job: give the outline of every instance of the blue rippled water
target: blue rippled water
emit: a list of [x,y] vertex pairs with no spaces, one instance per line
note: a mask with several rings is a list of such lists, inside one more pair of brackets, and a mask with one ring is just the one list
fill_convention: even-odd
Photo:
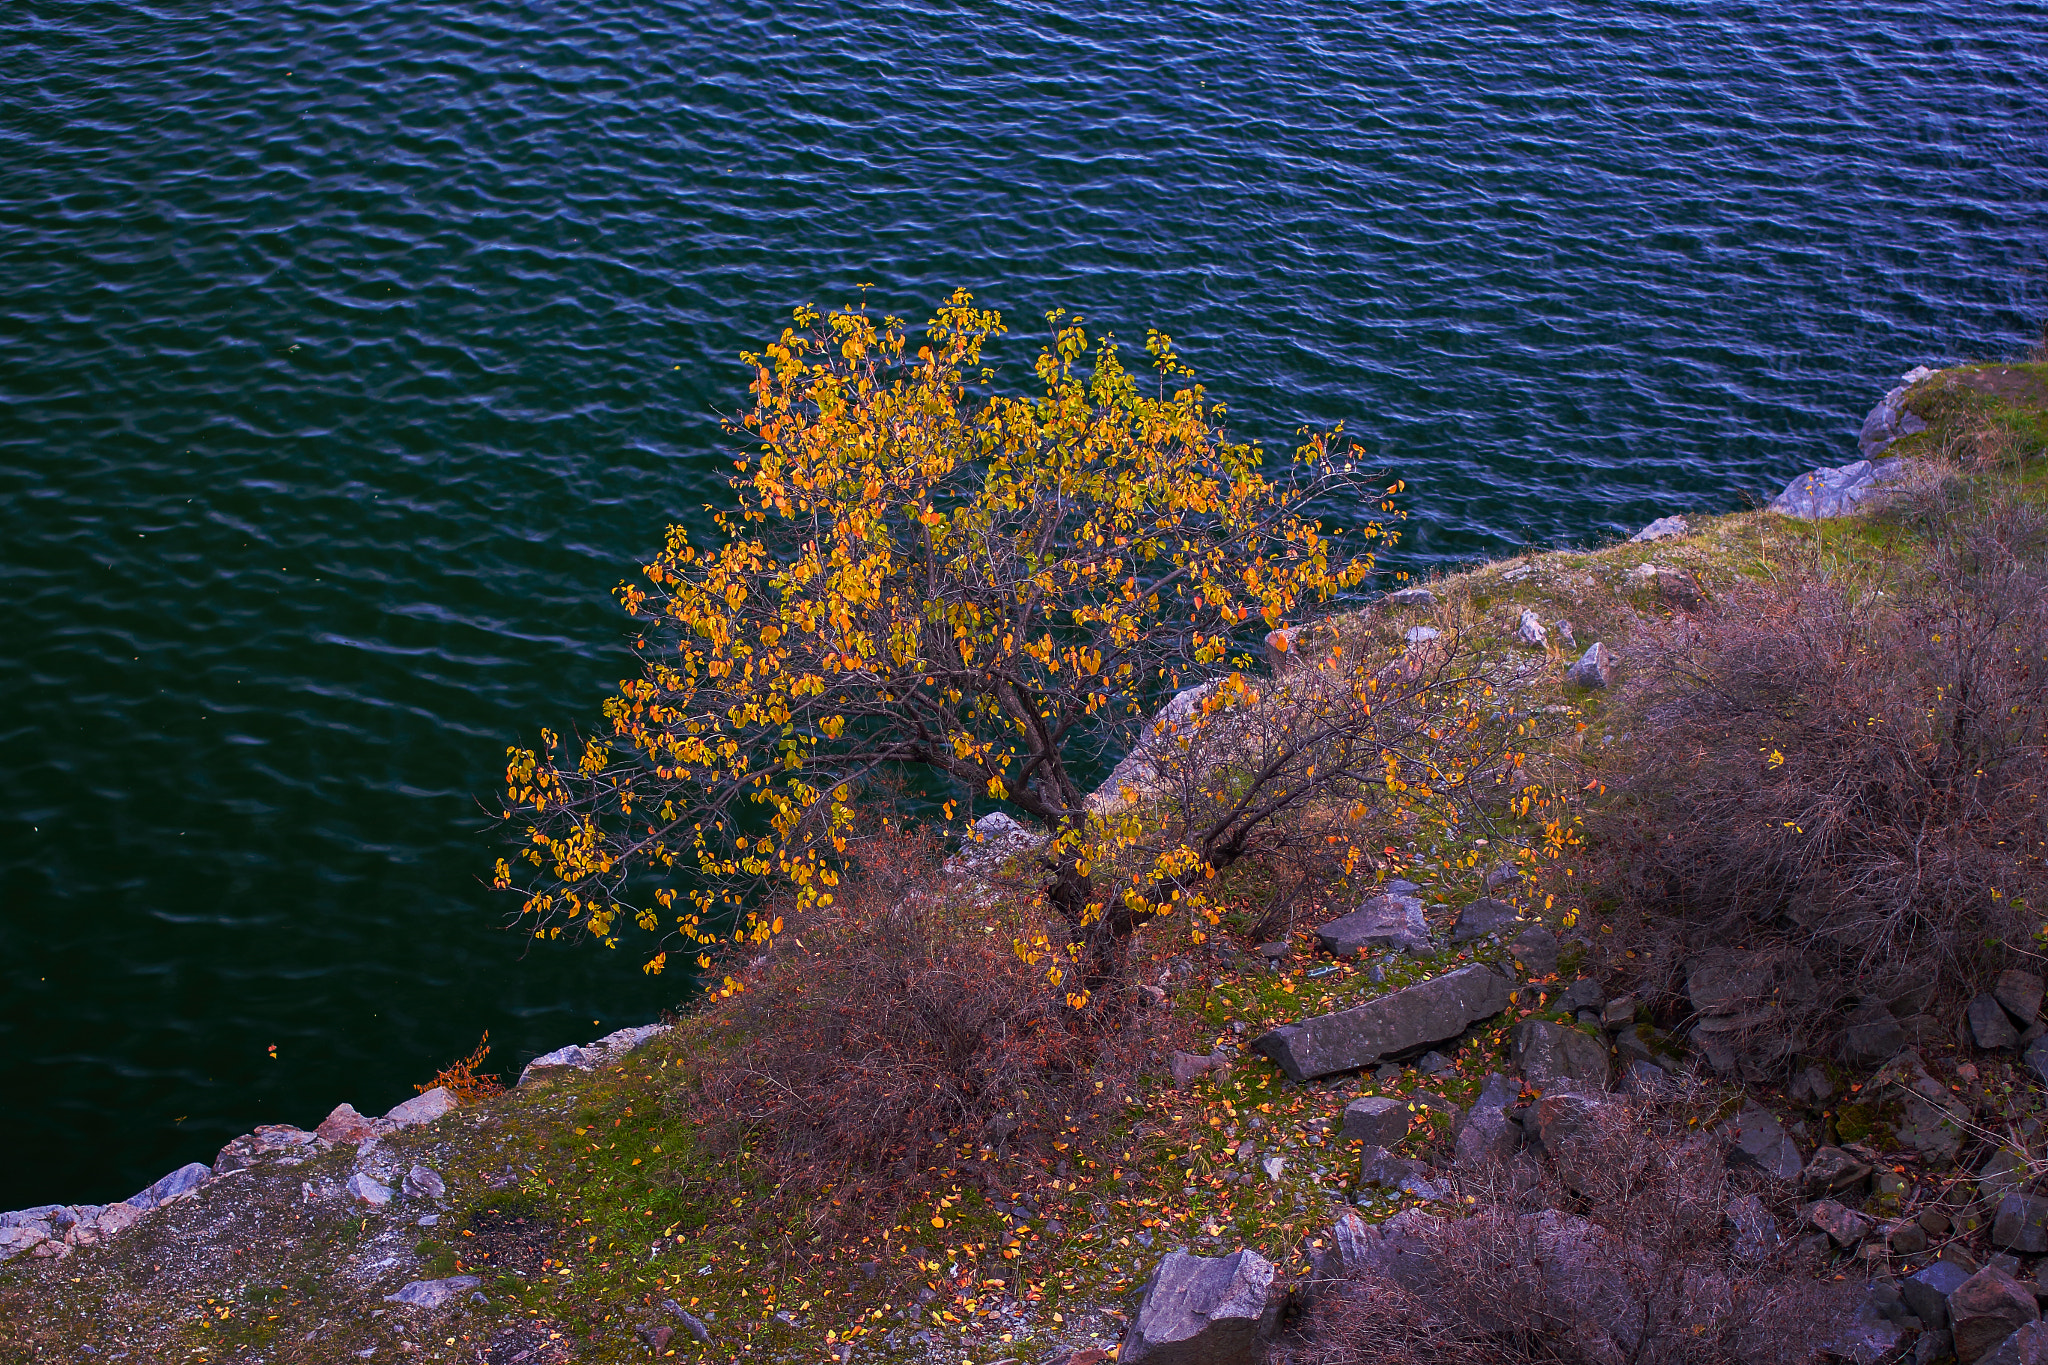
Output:
[[607,593],[673,517],[691,521],[722,486],[717,415],[745,399],[735,352],[777,329],[797,302],[842,303],[868,281],[880,306],[918,315],[957,283],[1013,313],[1006,376],[1025,384],[1042,309],[1063,304],[1131,336],[1167,327],[1248,432],[1284,450],[1298,424],[1340,420],[1409,479],[1417,518],[1406,566],[1613,536],[1666,511],[1731,509],[1812,464],[1846,459],[1861,412],[1908,365],[2015,351],[2048,315],[2048,9],[2040,4],[1350,4],[717,6],[656,0],[176,6],[23,0],[0,13],[0,971],[0,1204],[116,1198],[260,1121],[313,1122],[339,1099],[382,1109],[489,1028],[500,1062],[649,1017],[681,989],[602,953],[525,952],[481,890],[480,808],[509,737],[585,717],[625,663]]

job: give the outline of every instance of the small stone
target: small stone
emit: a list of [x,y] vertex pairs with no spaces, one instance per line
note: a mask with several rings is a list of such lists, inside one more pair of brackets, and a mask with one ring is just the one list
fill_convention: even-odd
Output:
[[1558,995],[1554,1002],[1557,1008],[1572,1011],[1589,1008],[1598,1010],[1604,1003],[1604,993],[1596,980],[1582,977],[1575,980]]
[[1171,1056],[1169,1066],[1171,1076],[1178,1088],[1184,1088],[1200,1077],[1220,1070],[1227,1071],[1231,1060],[1227,1054],[1221,1052],[1205,1055],[1174,1051]]
[[1871,1230],[1871,1226],[1867,1220],[1834,1200],[1820,1200],[1808,1210],[1808,1219],[1817,1227],[1828,1234],[1831,1240],[1844,1249],[1851,1249],[1861,1243]]
[[438,1308],[452,1299],[477,1287],[482,1282],[478,1276],[458,1275],[430,1281],[414,1281],[407,1284],[396,1293],[385,1296],[385,1301],[399,1303],[424,1309]]
[[1566,681],[1575,686],[1587,689],[1604,689],[1611,684],[1613,676],[1613,656],[1603,643],[1596,641],[1588,648],[1566,673]]
[[1990,1233],[1992,1244],[2008,1250],[2028,1255],[2048,1254],[2048,1199],[2016,1192],[2006,1194],[1999,1202]]
[[1537,614],[1532,610],[1524,609],[1520,616],[1515,638],[1524,645],[1537,648],[1543,647],[1547,641],[1547,631]]
[[1788,1087],[1788,1094],[1794,1101],[1815,1108],[1825,1105],[1834,1093],[1834,1086],[1824,1070],[1816,1065],[1809,1065],[1794,1076]]
[[1427,955],[1432,949],[1423,903],[1413,896],[1382,894],[1368,900],[1356,910],[1320,926],[1317,931],[1318,945],[1338,958],[1351,958],[1370,948],[1395,948],[1415,956]]
[[350,1177],[345,1185],[346,1191],[356,1199],[373,1207],[381,1207],[389,1203],[393,1196],[393,1191],[366,1174],[359,1172]]
[[1888,1238],[1888,1245],[1893,1254],[1900,1256],[1914,1256],[1923,1253],[1928,1245],[1928,1237],[1924,1229],[1916,1222],[1907,1222],[1892,1229]]
[[1439,1051],[1432,1050],[1423,1054],[1414,1064],[1414,1069],[1421,1075],[1439,1075],[1454,1070],[1455,1063]]
[[2028,1045],[2023,1057],[2023,1062],[2034,1074],[2038,1083],[2048,1087],[2048,1035],[2044,1035]]
[[1814,1152],[1800,1177],[1802,1191],[1810,1197],[1820,1197],[1844,1191],[1859,1185],[1869,1177],[1872,1167],[1839,1147],[1823,1146]]
[[1946,1237],[1952,1231],[1952,1219],[1940,1209],[1931,1208],[1921,1211],[1917,1220],[1930,1237]]
[[1577,643],[1571,623],[1568,619],[1561,618],[1551,624],[1551,632],[1556,638],[1561,650],[1568,652],[1577,648]]
[[1361,1140],[1370,1145],[1388,1148],[1397,1146],[1406,1136],[1414,1113],[1406,1101],[1388,1097],[1373,1097],[1354,1100],[1344,1111],[1340,1136],[1345,1140]]
[[1859,1068],[1879,1066],[1895,1056],[1908,1044],[1905,1033],[1891,1011],[1880,1002],[1865,1002],[1850,1018],[1841,1043],[1841,1059],[1849,1066]]
[[1272,1183],[1277,1184],[1280,1180],[1287,1163],[1285,1158],[1276,1155],[1268,1157],[1260,1163],[1262,1169],[1267,1175]]
[[1389,605],[1403,607],[1426,607],[1433,606],[1436,600],[1431,590],[1423,587],[1408,587],[1388,593],[1383,600]]
[[651,1324],[637,1330],[636,1334],[657,1356],[665,1351],[674,1335],[674,1328],[664,1324]]
[[1376,1068],[1373,1074],[1375,1081],[1382,1085],[1389,1084],[1400,1079],[1403,1073],[1403,1068],[1393,1063],[1387,1063]]
[[2011,969],[2000,973],[1993,984],[1992,995],[2014,1020],[2021,1025],[2031,1024],[2039,1017],[2044,995],[2044,981],[2040,975],[2017,969]]
[[440,1176],[430,1168],[415,1163],[404,1179],[402,1187],[407,1195],[418,1198],[441,1199],[445,1194],[445,1184]]
[[1632,993],[1617,998],[1607,1003],[1600,1013],[1600,1024],[1608,1030],[1618,1030],[1632,1023],[1638,1006],[1637,999]]
[[1404,632],[1404,640],[1408,645],[1413,646],[1434,641],[1440,638],[1440,632],[1435,628],[1427,626],[1414,626]]
[[1998,1050],[2016,1046],[2018,1041],[2017,1031],[1996,998],[1988,993],[1973,998],[1967,1008],[1967,1017],[1972,1035],[1978,1047],[1987,1050]]
[[2025,1324],[2040,1320],[2040,1311],[2032,1293],[2009,1276],[1989,1267],[1971,1276],[1949,1295],[1949,1307],[1957,1357],[1962,1365],[1974,1365]]
[[705,1324],[672,1298],[662,1300],[660,1309],[681,1321],[685,1329],[700,1343],[710,1344],[711,1336]]

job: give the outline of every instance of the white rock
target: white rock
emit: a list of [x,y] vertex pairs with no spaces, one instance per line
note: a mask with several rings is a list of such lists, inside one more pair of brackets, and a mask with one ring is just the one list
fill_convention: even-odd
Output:
[[1525,609],[1521,614],[1516,636],[1517,640],[1526,646],[1541,647],[1546,643],[1547,637],[1546,629],[1537,614],[1532,610]]
[[1408,645],[1412,646],[1440,639],[1440,631],[1432,627],[1426,626],[1416,626],[1408,629],[1404,634],[1404,639]]
[[1436,600],[1432,591],[1422,587],[1408,587],[1387,594],[1384,600],[1388,605],[1407,607],[1424,607],[1433,606]]
[[359,1172],[350,1177],[344,1187],[355,1199],[374,1207],[381,1207],[389,1203],[393,1196],[391,1188],[380,1183],[367,1174]]
[[1689,535],[1689,523],[1681,514],[1657,518],[1629,539],[1633,542],[1652,542]]
[[437,1086],[397,1105],[384,1116],[385,1120],[399,1128],[430,1122],[459,1107],[456,1097],[444,1087]]
[[437,1308],[463,1293],[476,1288],[482,1282],[477,1276],[460,1275],[429,1281],[412,1281],[395,1293],[384,1297],[386,1302],[395,1302],[425,1309]]

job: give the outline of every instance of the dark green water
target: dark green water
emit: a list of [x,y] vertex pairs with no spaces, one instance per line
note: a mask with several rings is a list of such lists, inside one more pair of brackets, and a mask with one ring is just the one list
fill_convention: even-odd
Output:
[[523,950],[475,879],[489,863],[478,806],[510,737],[588,717],[625,662],[607,593],[673,518],[692,519],[722,485],[716,414],[745,400],[735,352],[777,329],[796,302],[841,303],[868,280],[880,305],[919,315],[957,282],[1015,314],[1005,374],[1026,385],[1041,310],[1063,303],[1132,337],[1166,326],[1250,432],[1283,449],[1300,423],[1342,420],[1409,478],[1418,519],[1407,566],[1614,535],[1671,510],[1728,510],[1814,464],[1847,460],[1863,410],[1908,365],[2014,351],[2048,312],[2047,8],[1732,4],[995,6],[408,3],[156,7],[24,0],[0,15],[0,1158],[0,1205],[117,1198],[261,1121],[314,1122],[339,1099],[379,1111],[489,1028],[503,1063],[650,1017],[684,988],[607,954]]

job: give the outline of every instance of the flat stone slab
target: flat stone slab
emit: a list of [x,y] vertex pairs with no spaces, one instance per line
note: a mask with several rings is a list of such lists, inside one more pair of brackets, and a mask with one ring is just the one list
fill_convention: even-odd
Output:
[[477,1276],[459,1275],[435,1280],[410,1282],[394,1294],[385,1296],[386,1302],[395,1302],[425,1309],[437,1308],[463,1293],[477,1288],[482,1282]]
[[1422,902],[1413,896],[1382,894],[1371,899],[1358,909],[1325,924],[1317,929],[1318,943],[1323,949],[1340,958],[1352,957],[1369,948],[1394,948],[1420,957],[1432,951]]
[[1359,1069],[1392,1055],[1452,1040],[1472,1024],[1505,1010],[1511,988],[1508,979],[1488,966],[1472,965],[1402,989],[1350,1009],[1312,1017],[1270,1031],[1252,1042],[1251,1049],[1273,1060],[1295,1082]]

